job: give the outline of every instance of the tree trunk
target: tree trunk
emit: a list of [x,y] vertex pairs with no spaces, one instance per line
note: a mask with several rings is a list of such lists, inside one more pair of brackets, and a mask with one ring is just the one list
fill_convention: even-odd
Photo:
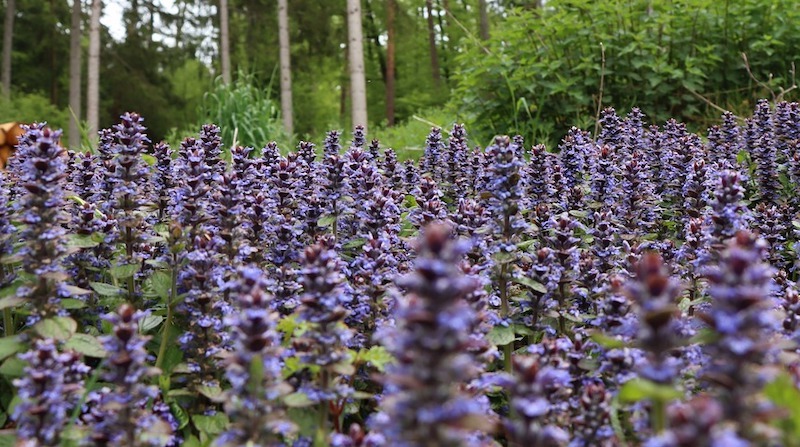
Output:
[[280,79],[281,93],[281,105],[284,127],[288,134],[293,134],[293,115],[292,92],[291,69],[290,44],[289,35],[287,4],[287,0],[278,0],[279,43],[280,55],[280,67],[281,75]]
[[366,88],[363,48],[363,40],[361,10],[360,0],[347,0],[348,11],[347,15],[348,19],[348,47],[350,76],[352,111],[351,109],[352,122],[352,126],[363,125],[366,132],[367,124],[367,111]]
[[88,133],[89,137],[92,141],[96,141],[97,135],[99,128],[99,78],[100,56],[100,17],[102,13],[102,5],[101,0],[92,0],[89,34],[88,64],[87,83],[87,111]]
[[439,87],[441,82],[440,68],[438,58],[438,54],[436,42],[436,34],[434,24],[432,0],[426,0],[427,22],[428,27],[429,43],[431,66],[433,80],[436,87]]
[[377,28],[375,21],[373,10],[371,6],[371,2],[368,0],[365,2],[366,12],[366,25],[368,33],[368,38],[372,43],[372,45],[368,45],[368,56],[372,55],[372,49],[374,46],[375,56],[379,65],[381,74],[385,83],[386,80],[385,76],[386,70],[386,63],[385,58],[381,49],[380,34]]
[[228,85],[231,81],[231,68],[230,57],[229,36],[228,13],[228,4],[227,0],[219,0],[220,28],[220,51],[223,82]]
[[12,50],[14,21],[16,10],[15,0],[7,0],[6,6],[4,26],[2,54],[2,93],[7,99],[10,95],[11,85],[11,56]]
[[388,126],[393,126],[395,123],[395,40],[395,30],[396,0],[387,0],[387,35],[388,33],[387,45],[385,83],[386,93],[386,114]]
[[478,5],[479,5],[480,23],[480,38],[483,40],[488,40],[490,36],[489,31],[489,24],[487,7],[486,0],[479,0]]
[[80,142],[81,95],[81,67],[82,63],[81,44],[82,33],[81,29],[82,7],[81,0],[73,0],[72,14],[71,19],[70,42],[69,91],[69,104],[71,116],[69,126],[69,148],[74,149],[79,148]]

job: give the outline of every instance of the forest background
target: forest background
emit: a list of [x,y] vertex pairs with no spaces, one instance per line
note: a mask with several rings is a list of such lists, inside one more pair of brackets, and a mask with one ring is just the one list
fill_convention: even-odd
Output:
[[[287,151],[303,140],[319,143],[330,129],[351,131],[356,112],[366,114],[368,136],[398,150],[403,158],[420,154],[431,126],[447,128],[454,122],[465,123],[473,144],[485,145],[495,134],[521,134],[528,142],[555,145],[571,126],[592,130],[601,105],[615,107],[623,114],[636,105],[656,124],[672,117],[701,130],[718,120],[722,109],[749,114],[757,98],[796,100],[795,70],[800,54],[800,11],[791,0],[386,0],[86,0],[4,0],[2,96],[0,100],[0,122],[46,120],[51,126],[65,129],[71,148],[90,147],[94,129],[110,126],[127,110],[143,114],[151,139],[177,144],[207,121],[222,125],[224,142],[261,147],[273,139]],[[363,106],[354,93],[354,51],[350,51],[354,36],[360,42],[366,100]],[[280,38],[280,6],[284,5],[286,35]]]

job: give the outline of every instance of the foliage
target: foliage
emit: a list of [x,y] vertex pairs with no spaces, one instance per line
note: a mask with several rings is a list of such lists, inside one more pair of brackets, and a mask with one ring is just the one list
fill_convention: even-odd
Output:
[[[68,110],[62,109],[52,104],[47,97],[36,93],[18,93],[13,95],[10,99],[0,98],[0,123],[10,122],[15,121],[29,124],[39,120],[47,122],[48,125],[54,128],[66,128],[70,118],[70,114]],[[64,134],[63,138],[66,142],[68,136]]]
[[[220,123],[222,141],[225,148],[235,145],[257,148],[265,142],[276,141],[281,149],[288,150],[291,146],[291,136],[286,135],[281,122],[279,105],[268,96],[269,88],[264,89],[259,86],[252,75],[240,73],[231,85],[225,85],[219,77],[215,80],[213,88],[204,94],[200,103],[198,113],[200,120],[192,130],[199,129],[203,122]],[[177,135],[173,132],[173,138]]]
[[[555,0],[540,9],[508,9],[502,26],[495,28],[489,41],[474,44],[456,57],[460,70],[455,74],[456,86],[451,99],[475,134],[482,137],[512,131],[534,141],[557,142],[572,125],[592,130],[599,102],[619,108],[638,107],[657,124],[673,118],[687,121],[698,129],[719,113],[708,105],[698,94],[725,108],[740,112],[752,108],[756,98],[771,94],[765,86],[777,93],[795,82],[793,68],[799,62],[794,50],[800,43],[792,25],[800,18],[792,0],[762,1],[683,0],[675,2],[657,2],[642,0],[618,0],[602,2]],[[746,53],[753,75],[766,85],[759,85],[748,75],[741,54]]]

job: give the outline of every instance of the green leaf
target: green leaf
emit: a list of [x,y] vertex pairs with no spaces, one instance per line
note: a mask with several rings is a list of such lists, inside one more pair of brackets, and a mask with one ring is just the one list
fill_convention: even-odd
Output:
[[61,300],[61,304],[64,309],[68,310],[72,310],[81,309],[86,307],[86,303],[80,300],[71,298],[66,298]]
[[163,271],[156,271],[149,279],[150,284],[157,296],[166,302],[170,297],[171,293],[172,281],[171,275]]
[[542,284],[527,277],[517,277],[512,280],[516,283],[522,285],[532,290],[541,294],[545,294],[549,291],[546,286]]
[[99,245],[99,242],[94,239],[91,235],[81,235],[73,234],[69,236],[68,245],[69,247],[86,249],[95,247]]
[[343,248],[349,249],[352,248],[359,248],[363,246],[365,244],[366,240],[362,238],[358,238],[353,240],[352,240],[343,245]]
[[89,334],[81,333],[75,333],[64,345],[64,349],[71,349],[86,356],[96,358],[104,358],[107,354],[100,341],[95,337]]
[[221,412],[210,416],[200,415],[192,415],[192,421],[195,427],[201,432],[210,435],[216,435],[221,433],[229,426],[229,421],[226,414]]
[[64,284],[63,289],[69,292],[70,296],[75,296],[90,295],[93,291],[71,285],[65,285]]
[[296,392],[286,396],[284,399],[284,403],[291,408],[301,408],[311,406],[315,404],[309,399],[307,395],[301,392]]
[[0,338],[0,360],[2,360],[25,349],[25,344],[16,335],[12,336]]
[[10,295],[0,299],[0,310],[8,308],[12,308],[24,303],[25,301],[24,299],[19,297],[15,295]]
[[517,338],[513,327],[508,326],[494,326],[491,330],[487,335],[487,340],[497,346],[503,346],[513,342]]
[[172,414],[179,423],[178,429],[181,430],[186,427],[189,423],[190,419],[188,414],[178,403],[174,401],[170,401],[168,404]]
[[111,297],[119,296],[123,294],[124,290],[116,286],[110,284],[95,282],[91,282],[90,285],[93,290],[97,293],[102,296]]
[[337,217],[338,216],[331,215],[327,215],[322,217],[317,221],[317,226],[323,227],[327,227],[332,226],[332,224],[336,221]]
[[57,340],[67,340],[75,334],[78,326],[76,321],[68,317],[53,317],[39,322],[34,326],[34,330],[43,338],[51,338]]
[[17,445],[17,438],[15,434],[9,434],[11,433],[5,434],[0,435],[0,447],[13,447]]
[[600,332],[596,332],[591,335],[591,339],[597,343],[601,346],[607,349],[614,349],[626,347],[626,343],[622,340],[608,336]]
[[643,400],[655,400],[665,402],[683,397],[683,393],[671,386],[658,384],[648,380],[637,378],[625,383],[620,390],[619,394],[619,398],[621,402],[629,403],[636,402]]
[[126,265],[115,266],[109,270],[109,274],[114,278],[119,280],[126,279],[132,277],[140,270],[141,266],[140,264],[130,264]]
[[0,375],[11,377],[22,377],[25,365],[26,363],[16,357],[9,357],[0,366]]
[[791,434],[792,438],[797,439],[800,435],[800,392],[787,374],[782,373],[769,382],[764,388],[764,395],[773,402],[776,406],[781,407],[787,411],[786,418],[777,422],[783,429],[784,433]]
[[343,376],[349,376],[355,374],[356,370],[353,365],[346,361],[342,361],[333,365],[332,366],[333,371]]
[[217,386],[207,386],[203,385],[198,387],[198,392],[209,399],[214,402],[221,402],[221,398],[223,394],[221,387]]
[[160,315],[148,314],[141,322],[140,330],[143,332],[147,332],[154,328],[158,327],[164,320],[165,318]]
[[362,357],[363,361],[375,367],[379,371],[384,371],[386,365],[394,361],[394,357],[382,346],[372,346],[370,349],[363,353]]

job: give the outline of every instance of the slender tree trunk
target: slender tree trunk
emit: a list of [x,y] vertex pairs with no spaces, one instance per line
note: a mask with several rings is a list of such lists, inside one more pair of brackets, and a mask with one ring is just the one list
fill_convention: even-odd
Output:
[[385,83],[386,91],[386,114],[388,127],[395,125],[395,47],[396,41],[395,28],[396,0],[387,0],[387,35],[388,33],[387,45]]
[[229,39],[228,8],[228,4],[227,0],[219,0],[220,28],[220,51],[223,82],[227,84],[231,82],[231,71],[230,54]]
[[13,45],[13,31],[16,8],[15,0],[7,0],[6,7],[4,25],[2,53],[2,93],[7,99],[10,95],[11,85],[11,56]]
[[281,75],[280,79],[281,93],[281,104],[284,127],[287,133],[293,134],[293,115],[292,92],[290,46],[288,21],[287,0],[278,0],[279,43],[280,51],[280,67]]
[[71,110],[71,114],[69,128],[69,148],[74,149],[80,145],[80,128],[79,124],[81,116],[81,68],[82,64],[81,43],[82,34],[81,29],[82,5],[80,0],[73,0],[73,4],[71,20],[70,40],[69,93],[69,105]]
[[434,23],[432,0],[426,0],[427,23],[428,27],[429,43],[430,54],[432,75],[435,87],[439,87],[441,83],[441,78],[436,41],[436,35]]
[[87,111],[88,133],[89,137],[92,141],[96,141],[97,135],[99,128],[99,78],[100,56],[100,19],[102,12],[102,5],[101,0],[92,0],[89,34],[88,64],[87,81]]
[[480,29],[479,27],[480,35],[481,40],[488,40],[490,36],[489,31],[489,24],[487,7],[486,0],[479,0],[478,5],[480,17]]
[[363,48],[363,39],[361,9],[360,0],[347,0],[348,12],[348,48],[350,72],[351,97],[352,107],[351,113],[352,117],[352,126],[363,125],[366,131],[367,125],[367,110],[366,87]]

